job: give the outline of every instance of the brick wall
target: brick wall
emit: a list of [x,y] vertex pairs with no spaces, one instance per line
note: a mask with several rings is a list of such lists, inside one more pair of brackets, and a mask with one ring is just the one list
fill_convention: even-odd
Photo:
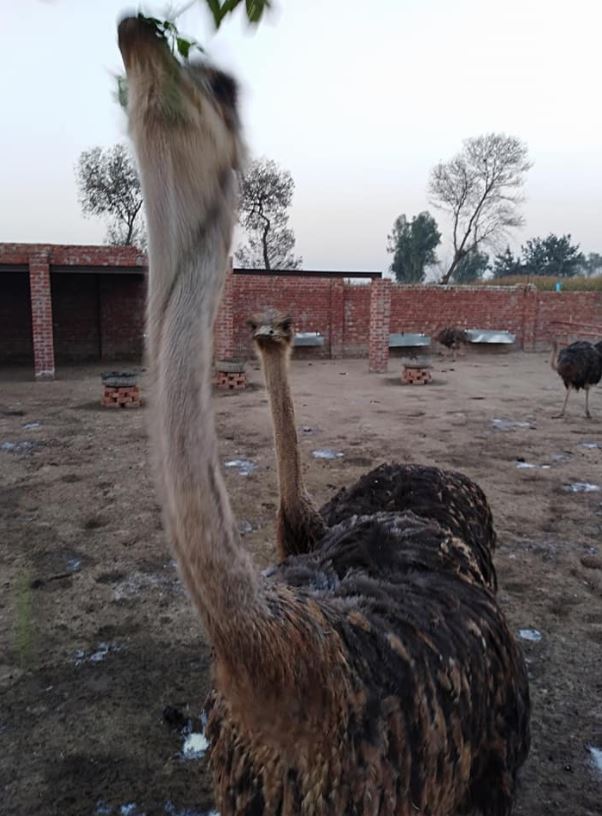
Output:
[[255,313],[263,310],[268,306],[290,313],[294,318],[296,331],[307,332],[320,332],[326,339],[324,348],[311,348],[308,352],[313,356],[331,357],[331,345],[334,341],[335,349],[340,342],[336,333],[340,331],[340,293],[338,297],[338,308],[333,312],[333,300],[337,301],[337,296],[332,293],[333,285],[340,282],[328,278],[274,277],[244,274],[234,275],[233,316],[234,356],[248,358],[254,356],[250,334],[245,321]]
[[551,324],[556,321],[602,326],[602,292],[565,292],[559,293],[545,291],[547,292],[539,292],[535,325],[535,348],[540,349],[548,349],[552,338]]
[[[402,286],[378,279],[369,284],[345,284],[340,277],[230,274],[226,282],[223,301],[215,323],[215,352],[221,358],[254,356],[246,320],[252,314],[270,306],[292,314],[297,331],[319,331],[326,339],[324,347],[297,350],[296,354],[314,357],[369,356],[372,370],[384,370],[388,355],[388,333],[417,330],[431,335],[444,325],[511,330],[517,337],[519,346],[529,350],[548,347],[554,321],[567,321],[602,326],[602,292],[539,292],[530,286],[488,287]],[[0,244],[0,364],[35,359],[35,375],[52,376],[55,350],[59,362],[104,359],[141,359],[143,348],[145,281],[146,257],[133,247],[72,246]]]
[[525,287],[479,287],[405,286],[393,285],[392,291],[390,332],[423,332],[431,335],[444,326],[507,330],[517,335],[520,344],[523,340],[525,305],[528,296]]
[[27,271],[3,273],[0,279],[0,348],[1,360],[3,364],[29,364],[33,359],[33,346],[31,324],[31,307],[29,277]]
[[51,273],[51,288],[55,353],[56,363],[61,364],[102,360],[140,360],[143,352],[143,343],[145,304],[145,281],[142,276],[126,274],[82,274],[80,273]]
[[101,340],[102,358],[108,360],[141,360],[144,348],[146,281],[142,276],[126,274],[99,274]]

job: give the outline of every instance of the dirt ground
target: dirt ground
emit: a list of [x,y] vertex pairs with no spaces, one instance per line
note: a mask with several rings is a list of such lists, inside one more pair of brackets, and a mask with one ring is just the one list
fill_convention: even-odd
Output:
[[[145,411],[100,409],[100,368],[62,370],[54,383],[31,383],[28,372],[0,372],[0,801],[5,816],[59,815],[64,816],[201,816],[212,809],[209,781],[202,755],[201,710],[208,683],[209,653],[164,541],[148,466]],[[430,463],[462,470],[483,486],[493,507],[500,543],[496,560],[500,579],[500,600],[514,630],[536,640],[521,640],[530,669],[533,704],[531,754],[523,773],[516,811],[521,816],[591,816],[602,812],[602,752],[602,705],[602,492],[593,488],[602,485],[602,394],[592,392],[593,421],[584,420],[582,396],[572,398],[567,420],[553,420],[564,390],[542,354],[468,355],[454,364],[436,358],[431,386],[400,386],[398,361],[391,361],[388,375],[368,375],[366,361],[294,361],[292,375],[307,482],[319,503],[381,461]],[[216,395],[222,461],[249,460],[257,468],[243,476],[244,464],[225,467],[227,484],[246,544],[262,567],[270,560],[276,489],[269,414],[259,370],[250,364],[251,387],[245,392]],[[314,459],[313,451],[328,449],[344,455],[333,459]]]

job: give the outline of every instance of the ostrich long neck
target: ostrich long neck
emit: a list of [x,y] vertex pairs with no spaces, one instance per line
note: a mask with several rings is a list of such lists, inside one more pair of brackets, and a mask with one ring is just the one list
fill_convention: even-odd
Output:
[[168,252],[179,243],[169,239],[174,226],[171,218],[164,224],[156,212],[149,212],[149,231],[151,235],[151,257],[149,281],[149,346],[155,381],[155,427],[157,463],[167,526],[187,587],[214,643],[228,639],[244,622],[257,599],[258,580],[249,556],[241,547],[220,470],[211,398],[212,325],[226,269],[230,214],[226,208],[225,214],[213,214],[213,221],[196,230],[195,240],[182,243],[186,250]]
[[558,342],[554,338],[552,342],[552,347],[550,359],[550,365],[552,369],[556,371],[557,369],[558,344]]
[[284,346],[268,350],[261,350],[262,360],[272,416],[280,497],[283,507],[292,512],[298,507],[299,498],[307,496],[302,476],[295,420],[295,414],[288,376],[288,353]]

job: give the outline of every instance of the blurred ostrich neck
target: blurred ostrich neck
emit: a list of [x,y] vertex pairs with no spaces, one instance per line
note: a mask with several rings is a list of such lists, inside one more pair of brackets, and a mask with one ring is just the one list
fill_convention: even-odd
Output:
[[[160,485],[168,532],[189,591],[216,646],[228,642],[233,633],[248,625],[249,613],[257,601],[258,580],[249,556],[240,546],[238,534],[221,474],[211,396],[212,326],[222,287],[233,220],[229,197],[222,188],[215,197],[221,205],[208,209],[205,223],[199,229],[199,213],[175,212],[178,206],[152,208],[155,200],[147,195],[151,253],[150,260],[148,321],[150,354],[155,384],[154,432]],[[179,236],[190,236],[190,241],[173,239],[173,223],[180,226]],[[167,188],[177,187],[177,180],[171,178]]]
[[553,370],[557,370],[558,343],[557,339],[552,339],[552,347],[550,359],[550,365]]

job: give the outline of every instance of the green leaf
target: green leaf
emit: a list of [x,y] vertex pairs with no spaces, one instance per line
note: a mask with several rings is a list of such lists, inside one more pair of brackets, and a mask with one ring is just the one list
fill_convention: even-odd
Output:
[[269,5],[269,0],[246,0],[246,6],[247,16],[250,22],[256,24],[260,21],[264,11]]
[[219,27],[221,20],[221,8],[219,0],[206,0],[208,6],[212,14],[216,27]]
[[176,37],[176,46],[179,54],[186,60],[189,58],[189,53],[193,43],[181,37]]

